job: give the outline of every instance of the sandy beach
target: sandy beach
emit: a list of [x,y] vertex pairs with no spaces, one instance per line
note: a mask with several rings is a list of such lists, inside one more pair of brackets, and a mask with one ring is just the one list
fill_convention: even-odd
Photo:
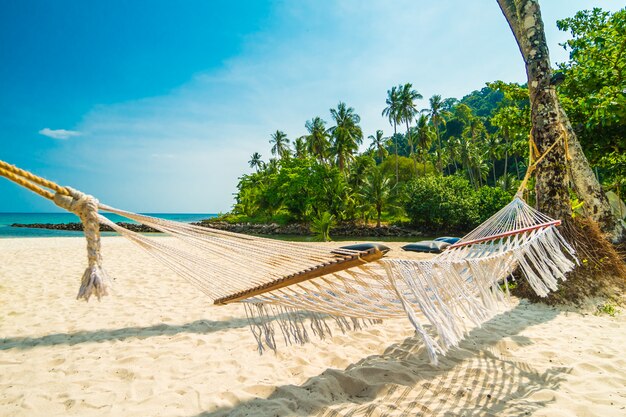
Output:
[[[431,366],[408,320],[393,320],[348,334],[336,333],[330,338],[259,355],[242,306],[213,307],[199,291],[120,237],[103,238],[105,267],[115,280],[114,293],[101,301],[77,302],[75,296],[85,264],[85,241],[81,238],[0,239],[0,416],[8,416],[252,416],[404,416],[427,415],[460,416],[626,416],[626,313],[613,317],[572,309],[547,307],[513,299],[510,312],[500,314],[470,333],[461,346],[442,358],[438,367]],[[392,243],[395,253],[402,244]]]

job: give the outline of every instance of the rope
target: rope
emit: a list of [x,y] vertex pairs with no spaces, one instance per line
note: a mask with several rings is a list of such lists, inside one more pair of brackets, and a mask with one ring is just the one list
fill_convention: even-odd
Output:
[[54,194],[51,192],[42,188],[31,182],[19,176],[12,172],[0,167],[0,175],[16,183],[17,184],[34,192],[41,196],[50,200],[53,200]]
[[[44,178],[35,175],[27,171],[10,164],[4,161],[0,160],[0,173],[4,176],[19,184],[24,186],[41,195],[41,193],[22,183],[21,180],[15,180],[7,175],[5,174],[13,174],[26,180],[44,187],[63,195],[71,195],[68,189]],[[43,196],[52,200],[53,198],[46,195]]]
[[58,206],[67,210],[79,216],[83,225],[84,233],[87,240],[88,266],[83,275],[77,299],[83,299],[87,302],[91,296],[95,295],[99,301],[101,297],[108,294],[109,280],[106,274],[102,268],[102,259],[100,251],[101,247],[98,209],[99,201],[92,196],[83,193],[68,187],[64,187],[64,191],[67,191],[71,195],[65,195],[58,193],[55,194],[53,200]]
[[[544,159],[556,146],[563,139],[564,150],[567,161],[571,160],[571,156],[569,150],[567,137],[568,137],[567,131],[562,122],[559,120],[559,126],[561,130],[561,134],[547,150],[542,154],[540,154],[537,146],[533,138],[532,130],[529,135],[529,165],[525,175],[517,191],[515,197],[522,198],[523,194],[526,189],[527,183],[537,167]],[[538,156],[539,156],[534,162],[532,160]]]

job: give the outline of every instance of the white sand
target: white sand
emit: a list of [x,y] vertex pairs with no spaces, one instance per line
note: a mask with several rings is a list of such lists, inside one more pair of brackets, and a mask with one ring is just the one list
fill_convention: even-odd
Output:
[[477,416],[626,416],[626,313],[613,318],[515,302],[511,312],[498,316],[470,334],[466,341],[442,360],[439,367],[431,367],[407,320],[387,321],[382,325],[301,346],[284,347],[259,357],[241,306],[212,307],[201,293],[121,238],[104,238],[105,268],[116,278],[115,294],[99,302],[77,302],[74,298],[85,263],[85,240],[76,238],[43,238],[39,239],[0,239],[0,416],[41,416],[64,415],[87,416],[285,416],[412,416],[416,415]]

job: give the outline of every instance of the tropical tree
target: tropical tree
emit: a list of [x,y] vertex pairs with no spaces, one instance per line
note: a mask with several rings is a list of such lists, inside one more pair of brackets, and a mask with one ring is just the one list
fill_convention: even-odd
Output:
[[290,153],[289,145],[290,141],[285,133],[279,130],[271,135],[270,144],[272,143],[271,154],[277,156],[281,159],[287,157]]
[[427,115],[421,114],[417,121],[416,132],[416,142],[421,152],[423,165],[423,175],[426,175],[426,167],[428,151],[430,150],[432,138],[431,135],[431,131],[428,125],[428,120]]
[[347,163],[353,159],[353,154],[358,150],[358,146],[362,143],[363,136],[362,131],[359,125],[360,121],[360,116],[356,114],[353,108],[347,106],[344,102],[340,102],[336,109],[330,109],[331,116],[335,122],[335,126],[332,126],[329,130],[332,139],[331,150],[336,159],[339,170],[345,174],[345,170]]
[[399,180],[399,167],[397,163],[398,159],[397,129],[397,124],[401,122],[400,115],[400,106],[401,100],[400,93],[395,85],[394,87],[387,91],[386,105],[388,106],[383,109],[382,114],[383,116],[388,118],[389,123],[393,126],[394,131],[393,138],[395,147],[396,165],[396,185]]
[[501,145],[500,139],[497,135],[493,134],[487,134],[487,140],[486,144],[488,157],[489,157],[492,163],[493,185],[495,186],[497,180],[496,173],[496,160],[500,158],[503,149]]
[[258,152],[254,152],[251,157],[251,158],[248,162],[250,168],[256,168],[257,172],[264,167],[265,163],[261,160],[261,156]]
[[320,163],[325,163],[329,155],[330,146],[329,137],[326,127],[326,122],[319,117],[314,117],[314,118],[306,122],[305,127],[309,133],[306,137],[307,148],[309,153],[317,158]]
[[439,170],[443,175],[443,168],[441,159],[442,149],[440,126],[446,123],[443,117],[443,104],[441,96],[436,94],[432,96],[429,100],[429,108],[421,110],[426,113],[427,113],[434,128],[437,144],[438,149],[437,164]]
[[381,162],[383,161],[388,154],[386,147],[387,142],[388,138],[385,138],[382,130],[377,130],[375,135],[369,135],[368,137],[372,142],[370,145],[370,149],[376,154]]
[[302,159],[306,157],[308,153],[306,138],[306,137],[301,136],[303,137],[299,137],[295,140],[294,145],[295,157],[299,159]]
[[[424,98],[420,93],[413,89],[411,82],[398,87],[399,95],[399,107],[398,112],[399,120],[404,121],[406,125],[406,137],[410,147],[410,157],[413,158],[414,148],[414,144],[411,135],[410,124],[413,120],[418,112],[414,101]],[[414,163],[416,164],[415,158]]]
[[373,207],[376,212],[377,227],[381,227],[381,216],[383,210],[393,205],[394,195],[394,190],[395,186],[391,186],[389,179],[385,176],[380,168],[376,167],[369,172],[371,172],[363,184],[360,194],[365,205]]

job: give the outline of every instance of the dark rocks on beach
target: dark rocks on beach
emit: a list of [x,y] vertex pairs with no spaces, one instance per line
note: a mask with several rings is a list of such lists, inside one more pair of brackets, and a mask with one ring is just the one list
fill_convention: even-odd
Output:
[[[258,235],[298,235],[302,236],[313,235],[308,225],[299,223],[286,225],[279,225],[275,223],[268,224],[238,223],[233,224],[221,221],[206,221],[193,224],[206,227],[238,233]],[[335,226],[331,231],[331,236],[352,237],[411,237],[422,236],[421,232],[393,225],[377,227],[369,225],[362,225],[345,223]]]
[[[82,223],[51,224],[49,223],[23,224],[15,223],[10,226],[12,227],[33,228],[54,230],[75,231],[83,231],[83,227]],[[140,224],[121,222],[117,223],[117,224],[131,231],[142,233],[159,233],[158,231],[150,227]],[[100,232],[113,232],[114,230],[108,226],[104,225],[100,225]]]
[[[306,236],[314,235],[307,224],[301,224],[279,225],[275,223],[265,224],[239,223],[235,224],[219,221],[205,221],[192,224],[207,227],[238,233],[257,235],[283,235]],[[393,225],[377,227],[369,225],[345,224],[336,225],[331,232],[331,236],[344,237],[413,237],[422,236],[421,232]],[[71,231],[83,231],[83,223],[52,224],[48,223],[22,224],[14,223],[11,227],[19,227]],[[156,229],[140,224],[121,222],[117,224],[131,231],[142,233],[159,233]],[[109,226],[100,225],[100,232],[114,232]]]

